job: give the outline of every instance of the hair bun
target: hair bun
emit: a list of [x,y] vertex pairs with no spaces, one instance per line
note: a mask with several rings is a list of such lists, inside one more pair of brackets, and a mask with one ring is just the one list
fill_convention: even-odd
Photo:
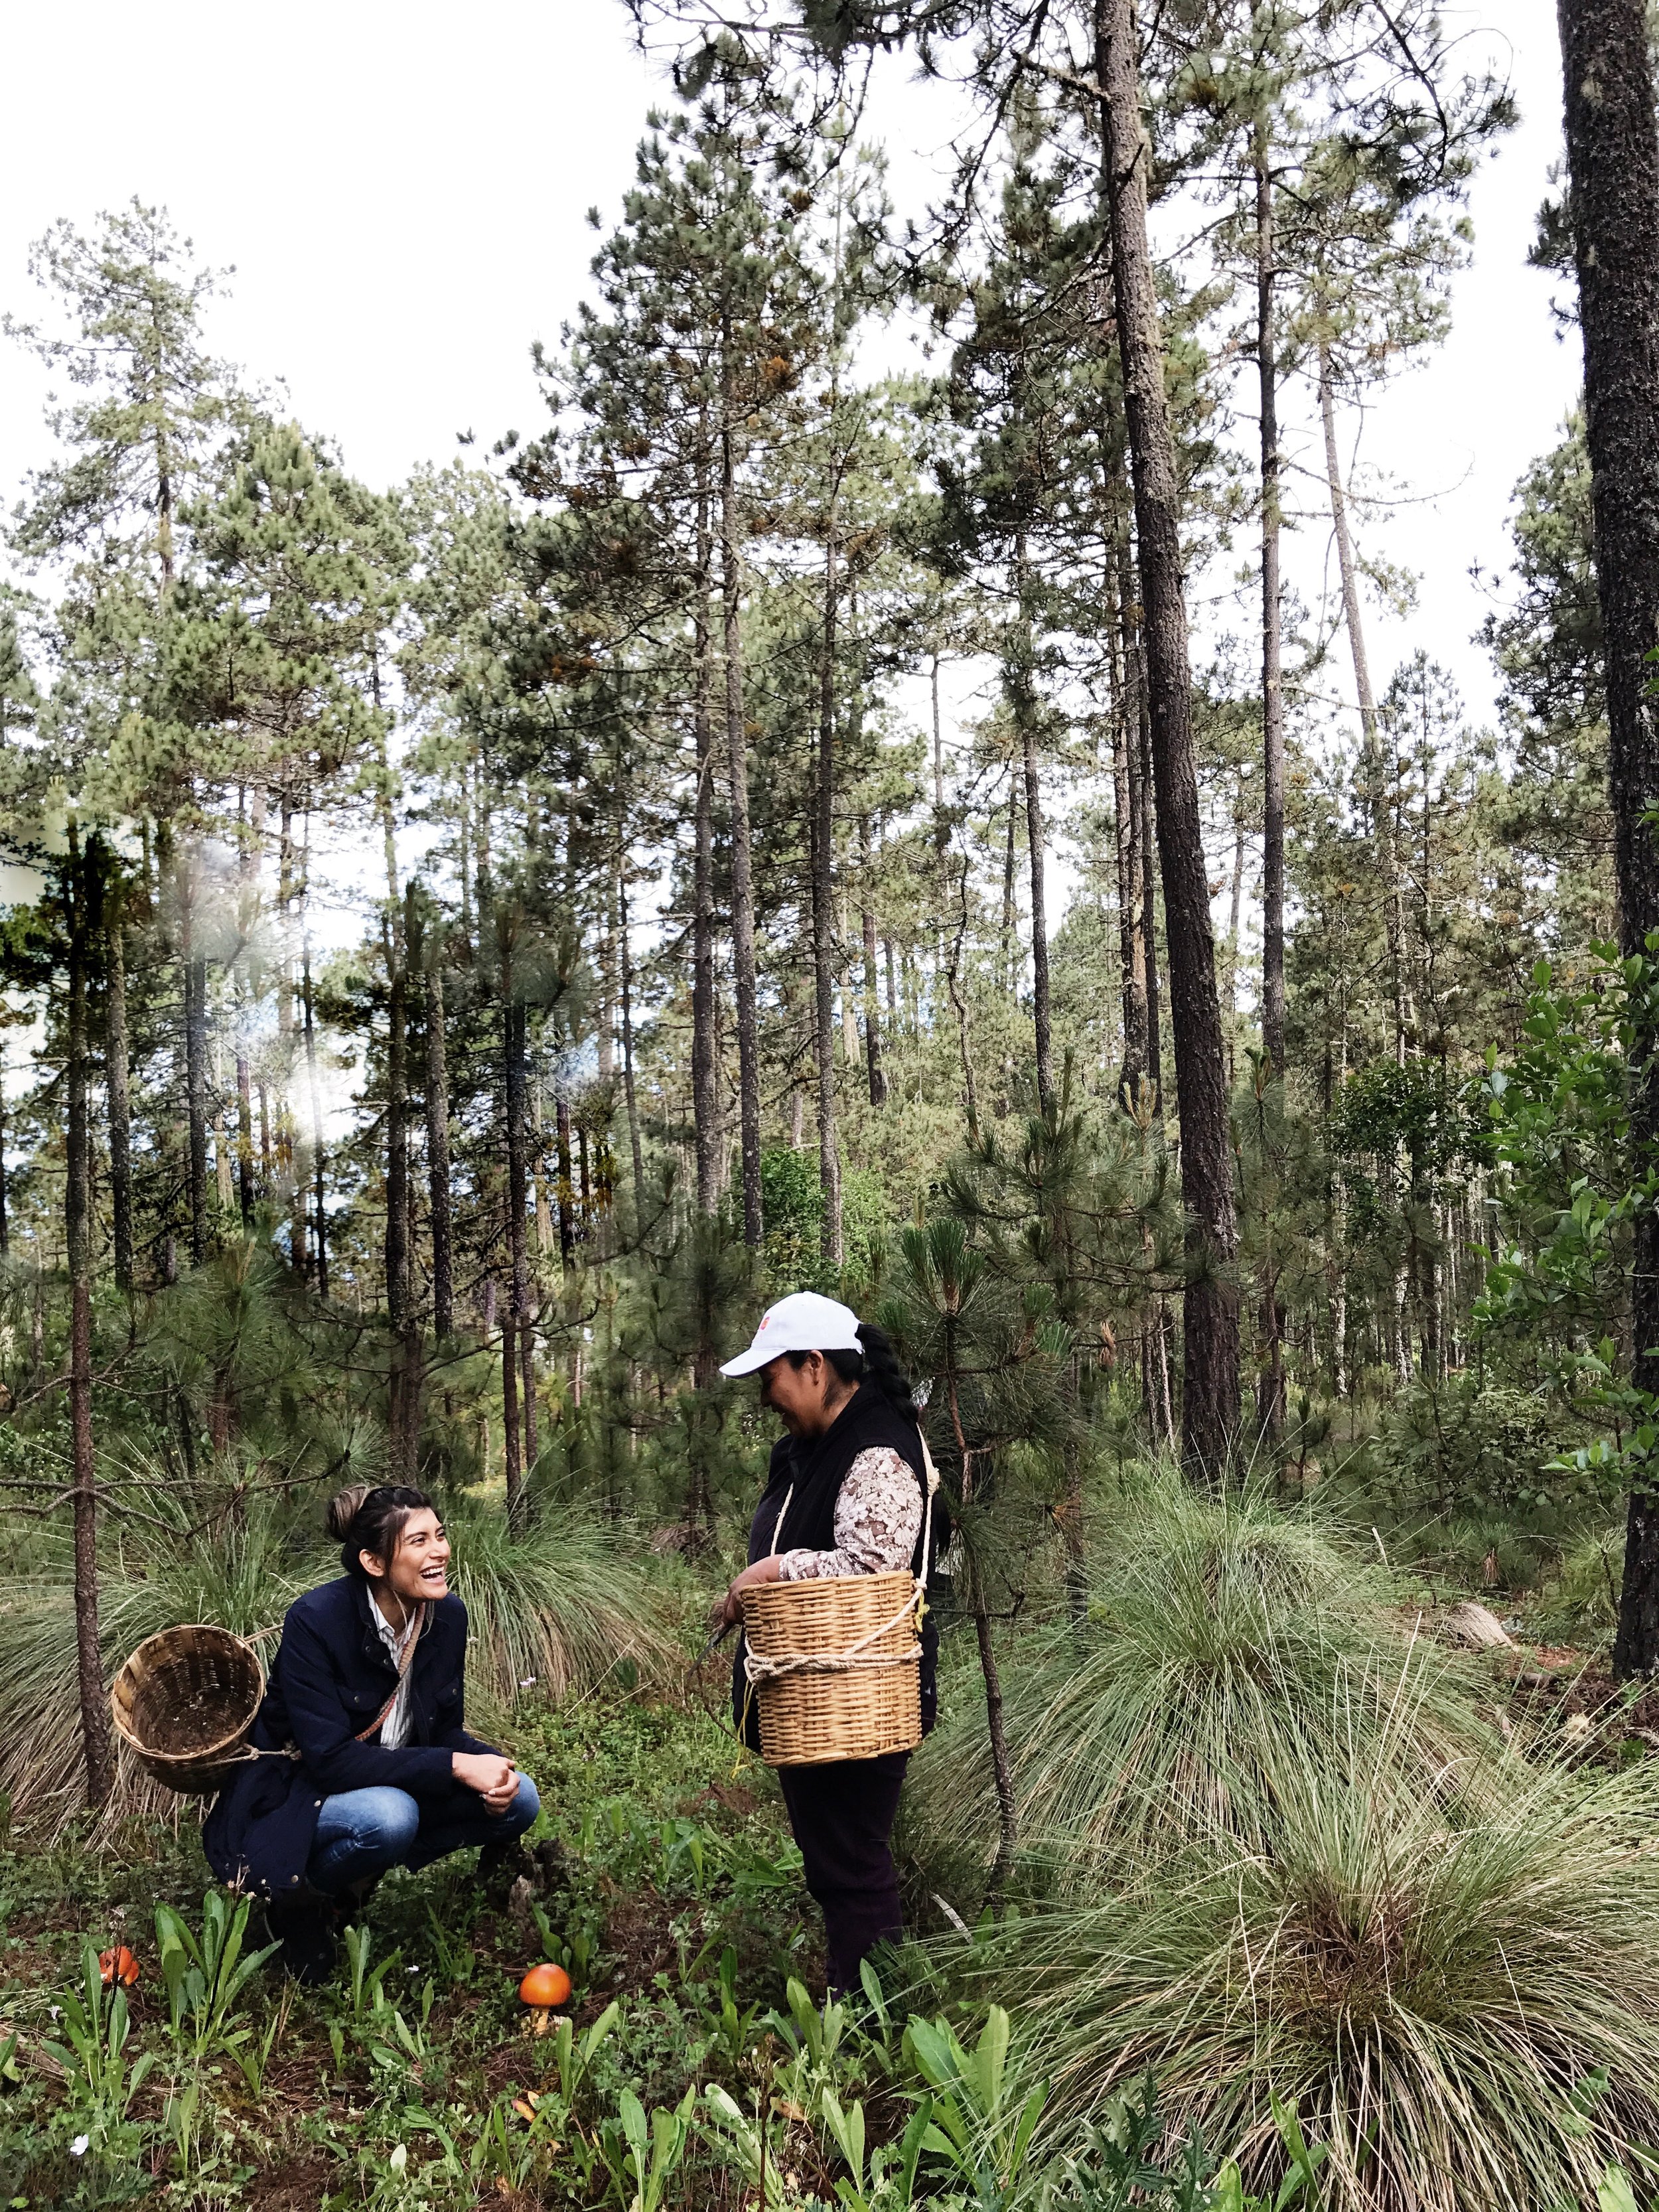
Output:
[[332,1498],[327,1509],[326,1525],[330,1535],[337,1541],[345,1542],[369,1492],[369,1485],[360,1483],[344,1487]]

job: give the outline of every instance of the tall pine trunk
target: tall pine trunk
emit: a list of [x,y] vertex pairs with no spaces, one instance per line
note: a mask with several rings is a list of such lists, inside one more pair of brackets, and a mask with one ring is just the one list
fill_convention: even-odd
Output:
[[825,1262],[838,1267],[843,1260],[842,1188],[836,1109],[833,1025],[835,945],[833,898],[836,662],[837,635],[838,584],[835,500],[833,495],[826,520],[822,641],[819,672],[818,731],[810,847],[814,989],[814,1031],[821,1201],[821,1252]]
[[183,982],[186,1109],[187,1193],[190,1218],[190,1250],[192,1267],[204,1264],[208,1252],[206,1010],[206,960],[196,951],[195,871],[193,856],[187,848],[180,856],[177,877],[179,896],[179,946]]
[[524,1469],[521,1458],[518,1376],[521,1328],[529,1303],[526,1214],[527,1203],[525,1010],[513,1001],[510,968],[503,976],[504,1091],[506,1117],[509,1269],[507,1310],[501,1345],[507,1502],[509,1522],[519,1520]]
[[1039,711],[1035,686],[1035,635],[1029,602],[1030,578],[1026,540],[1022,532],[1017,544],[1016,571],[1020,604],[1018,651],[1012,690],[1014,711],[1020,734],[1031,907],[1031,945],[1036,1066],[1039,1108],[1045,1116],[1051,1111],[1054,1097],[1048,947],[1046,923],[1044,824],[1042,812],[1038,730]]
[[620,994],[624,1097],[629,1128],[635,1208],[635,1238],[642,1236],[645,1221],[645,1196],[641,1139],[635,1085],[632,1012],[632,968],[625,866],[619,866],[617,879],[618,929],[620,949]]
[[708,613],[709,565],[708,493],[700,483],[696,521],[697,551],[693,607],[695,675],[693,729],[696,780],[694,839],[692,945],[692,1094],[697,1211],[706,1217],[716,1210],[722,1179],[719,1075],[716,1059],[713,809],[714,772],[712,726],[712,640]]
[[[1659,855],[1651,817],[1659,802],[1659,703],[1653,698],[1650,657],[1659,645],[1659,148],[1647,13],[1644,0],[1559,0],[1569,174],[1584,350],[1587,439],[1592,469],[1596,574],[1602,622],[1615,867],[1624,954],[1644,956],[1649,933],[1659,927]],[[1637,1490],[1631,1495],[1613,1668],[1621,1679],[1650,1674],[1659,1667],[1659,1493]],[[1637,1212],[1632,1279],[1634,1380],[1644,1391],[1659,1390],[1659,1216],[1650,1206]],[[1637,1175],[1659,1144],[1659,1038],[1644,1027],[1631,1057],[1640,1073],[1631,1111]]]
[[92,1271],[88,1101],[88,994],[91,930],[89,864],[82,853],[77,832],[70,830],[68,979],[66,1228],[71,1289],[70,1398],[76,1673],[88,1805],[97,1808],[106,1802],[112,1782],[112,1764],[100,1650],[96,1526],[97,1500],[92,1422]]
[[384,1260],[388,1317],[392,1338],[389,1412],[390,1453],[394,1480],[413,1480],[412,1394],[417,1384],[406,1364],[411,1309],[408,1152],[407,1056],[407,974],[401,950],[393,933],[389,997],[386,1116],[386,1154]]
[[434,1334],[441,1343],[454,1333],[448,1075],[447,1052],[447,1022],[441,938],[434,938],[428,945],[425,974],[425,1109],[433,1292]]
[[868,888],[872,876],[869,818],[867,813],[860,817],[860,860],[866,897],[860,911],[865,965],[864,991],[866,1066],[870,1102],[876,1109],[884,1106],[887,1095],[887,1082],[883,1065],[876,924],[873,910],[868,902]]
[[327,1224],[326,1216],[326,1159],[321,1092],[318,1066],[309,942],[307,935],[303,943],[301,975],[303,1029],[312,1121],[312,1170],[315,1206],[314,1237],[317,1289],[319,1297],[326,1303],[329,1293]]
[[[106,908],[107,969],[106,1020],[106,1079],[109,1132],[113,1273],[118,1289],[130,1297],[134,1288],[134,1260],[131,1126],[130,1055],[127,1011],[125,932],[119,890],[112,888]],[[3,1172],[0,1168],[0,1256],[3,1256],[5,1239]]]
[[1112,624],[1113,676],[1111,716],[1115,849],[1118,882],[1122,1038],[1118,1095],[1127,1109],[1133,1110],[1147,1067],[1148,1016],[1146,951],[1146,884],[1142,838],[1139,692],[1133,678],[1127,598],[1127,550],[1120,543],[1113,548],[1109,595]]
[[1096,0],[1097,76],[1102,95],[1110,213],[1114,286],[1137,519],[1159,855],[1170,963],[1170,988],[1181,1130],[1182,1193],[1188,1215],[1188,1279],[1183,1302],[1182,1460],[1196,1476],[1219,1478],[1234,1449],[1239,1419],[1239,1333],[1237,1291],[1230,1276],[1237,1249],[1231,1134],[1212,923],[1193,745],[1189,651],[1182,587],[1179,485],[1164,384],[1162,332],[1146,228],[1146,158],[1133,0]]
[[1373,841],[1384,884],[1385,920],[1394,1012],[1394,1054],[1397,1065],[1404,1066],[1408,1011],[1403,997],[1403,916],[1401,887],[1389,782],[1382,758],[1381,730],[1366,653],[1358,574],[1336,438],[1334,388],[1328,352],[1320,349],[1319,387],[1327,473],[1346,629],[1348,634],[1361,728],[1363,777],[1371,810]]
[[1277,1074],[1285,1067],[1285,719],[1282,680],[1282,604],[1280,579],[1281,464],[1278,424],[1278,368],[1273,321],[1276,247],[1268,129],[1265,116],[1256,125],[1254,141],[1256,196],[1257,358],[1259,370],[1261,507],[1262,681],[1264,794],[1263,800],[1263,957],[1262,1045]]
[[720,441],[720,540],[726,737],[731,799],[732,927],[739,1067],[739,1109],[744,1243],[757,1249],[763,1238],[760,1164],[760,1099],[751,857],[740,619],[741,578],[733,425],[734,397],[731,366],[732,337],[728,316],[722,325],[724,382]]

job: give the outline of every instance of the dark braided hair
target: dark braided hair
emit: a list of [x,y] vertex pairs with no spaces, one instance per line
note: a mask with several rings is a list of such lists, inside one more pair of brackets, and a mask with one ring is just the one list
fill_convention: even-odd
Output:
[[[886,1332],[872,1322],[860,1322],[856,1332],[862,1350],[836,1349],[823,1350],[820,1354],[842,1381],[854,1384],[866,1381],[878,1389],[896,1413],[908,1419],[919,1420],[919,1411],[913,1401],[911,1384],[899,1365],[895,1348]],[[792,1366],[799,1369],[811,1353],[802,1350],[786,1354]]]
[[380,1485],[371,1486],[360,1484],[348,1486],[331,1498],[326,1515],[327,1532],[342,1543],[341,1561],[346,1572],[363,1582],[369,1579],[359,1557],[363,1551],[381,1560],[389,1571],[404,1528],[412,1514],[432,1505],[427,1494],[409,1485]]

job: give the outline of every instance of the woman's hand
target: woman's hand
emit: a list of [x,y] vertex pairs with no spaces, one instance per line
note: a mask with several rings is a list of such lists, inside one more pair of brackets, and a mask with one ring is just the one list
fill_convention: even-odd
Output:
[[745,1589],[779,1580],[780,1561],[776,1555],[769,1555],[746,1568],[732,1580],[724,1595],[714,1602],[709,1615],[710,1629],[726,1629],[740,1623],[743,1617],[742,1594]]
[[505,1813],[518,1793],[520,1780],[513,1762],[498,1753],[471,1753],[457,1752],[452,1754],[452,1769],[454,1778],[482,1796],[487,1811],[495,1814]]

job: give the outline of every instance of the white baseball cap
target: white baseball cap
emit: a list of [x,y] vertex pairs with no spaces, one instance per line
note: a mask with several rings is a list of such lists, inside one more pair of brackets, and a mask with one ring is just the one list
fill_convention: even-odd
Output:
[[726,1376],[740,1376],[757,1371],[788,1351],[860,1350],[857,1316],[847,1305],[815,1292],[805,1291],[789,1295],[766,1310],[749,1348],[722,1365],[719,1371]]

